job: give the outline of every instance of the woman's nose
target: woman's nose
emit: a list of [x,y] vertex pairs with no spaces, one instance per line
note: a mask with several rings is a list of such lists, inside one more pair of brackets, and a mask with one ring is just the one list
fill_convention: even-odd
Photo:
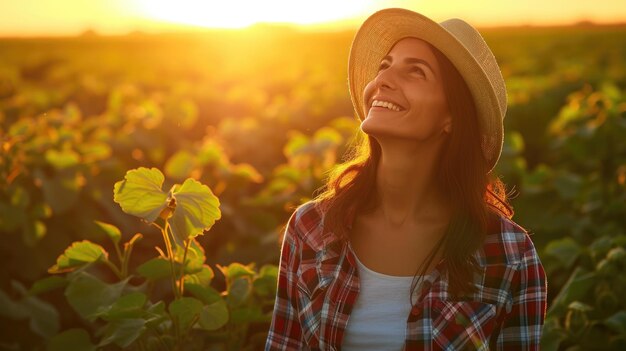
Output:
[[391,67],[389,67],[379,72],[375,78],[376,87],[380,88],[385,87],[389,89],[395,89],[396,85],[396,76],[395,70]]

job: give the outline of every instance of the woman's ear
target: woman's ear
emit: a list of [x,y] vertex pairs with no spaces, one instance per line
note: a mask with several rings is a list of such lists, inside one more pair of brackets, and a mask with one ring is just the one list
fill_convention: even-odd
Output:
[[448,115],[447,115],[443,123],[443,130],[446,134],[450,134],[452,126],[452,118]]

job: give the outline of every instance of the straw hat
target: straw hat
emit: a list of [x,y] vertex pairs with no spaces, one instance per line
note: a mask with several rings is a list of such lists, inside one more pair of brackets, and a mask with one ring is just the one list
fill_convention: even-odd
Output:
[[405,9],[391,8],[376,12],[365,21],[356,34],[350,51],[348,73],[350,95],[359,119],[363,120],[367,114],[365,110],[363,99],[364,88],[376,75],[381,61],[396,42],[405,37],[415,37],[428,42],[439,50],[452,62],[466,82],[473,97],[477,110],[482,137],[483,154],[490,172],[499,159],[503,143],[503,121],[507,107],[507,100],[505,84],[495,57],[478,31],[465,21],[455,18],[438,23],[418,13]]

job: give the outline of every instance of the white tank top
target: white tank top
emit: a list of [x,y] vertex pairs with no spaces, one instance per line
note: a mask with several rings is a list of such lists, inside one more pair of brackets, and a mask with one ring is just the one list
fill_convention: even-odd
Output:
[[392,276],[373,271],[364,265],[355,254],[359,272],[360,288],[358,296],[349,318],[342,345],[342,349],[347,351],[364,350],[399,351],[403,349],[406,335],[407,319],[411,309],[409,294],[413,276]]

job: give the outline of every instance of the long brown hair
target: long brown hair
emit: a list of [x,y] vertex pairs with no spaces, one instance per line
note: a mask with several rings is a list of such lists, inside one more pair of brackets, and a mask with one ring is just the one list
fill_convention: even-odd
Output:
[[[513,212],[507,201],[503,183],[499,179],[487,174],[486,163],[483,157],[480,141],[479,121],[471,94],[465,82],[453,64],[437,49],[429,44],[441,68],[444,90],[448,107],[453,119],[451,131],[443,146],[438,163],[438,181],[436,185],[453,208],[453,215],[444,235],[417,270],[411,289],[411,304],[414,290],[417,285],[415,278],[419,276],[421,280],[436,254],[442,248],[448,274],[450,293],[455,296],[475,292],[475,287],[472,283],[474,275],[480,269],[471,254],[480,247],[487,232],[488,222],[492,213],[511,217]],[[374,209],[377,204],[376,183],[376,169],[381,156],[381,145],[372,137],[359,132],[357,141],[346,156],[346,161],[331,171],[327,182],[322,191],[316,198],[325,213],[324,226],[332,230],[343,239],[347,240],[348,229],[346,219],[351,219],[355,213],[368,213]]]

